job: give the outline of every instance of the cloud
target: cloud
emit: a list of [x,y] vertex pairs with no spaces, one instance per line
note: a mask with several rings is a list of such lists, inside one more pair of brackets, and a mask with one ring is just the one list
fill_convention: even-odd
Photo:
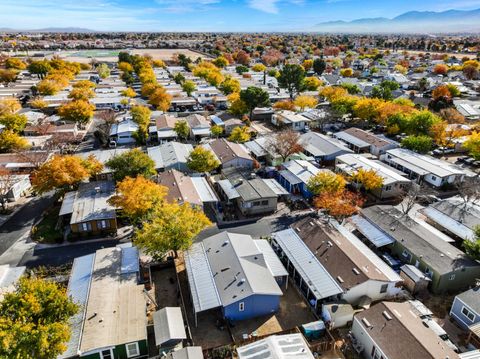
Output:
[[[273,14],[278,14],[279,12],[279,4],[285,1],[277,0],[248,0],[248,4],[251,8],[268,13]],[[303,5],[305,1],[306,0],[289,0],[285,2],[287,2],[294,5]]]
[[187,12],[201,11],[206,9],[210,5],[220,3],[220,0],[155,0],[156,3],[161,6],[163,10],[170,12],[180,13]]

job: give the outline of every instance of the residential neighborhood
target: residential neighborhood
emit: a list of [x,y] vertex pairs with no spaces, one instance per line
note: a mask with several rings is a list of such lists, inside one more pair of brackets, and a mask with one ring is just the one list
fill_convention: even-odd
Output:
[[179,359],[200,358],[451,359],[480,359],[480,47],[478,36],[354,34],[288,33],[148,33],[136,32],[116,33],[11,31],[0,29],[0,358]]

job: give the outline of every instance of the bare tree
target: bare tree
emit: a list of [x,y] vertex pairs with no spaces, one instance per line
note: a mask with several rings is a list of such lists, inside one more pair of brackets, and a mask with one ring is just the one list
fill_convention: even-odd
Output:
[[7,210],[6,209],[6,204],[8,200],[8,194],[15,183],[16,179],[16,175],[14,174],[10,171],[4,168],[0,168],[0,205],[3,211]]
[[420,197],[430,195],[434,193],[430,188],[423,184],[420,185],[416,183],[412,183],[402,194],[403,199],[400,205],[402,211],[404,215],[408,215],[418,201]]
[[477,173],[477,175],[470,177],[466,177],[462,180],[455,183],[455,186],[458,192],[458,196],[462,199],[463,203],[463,207],[466,208],[469,203],[474,204],[480,201],[480,177]]
[[303,150],[303,148],[300,142],[300,137],[298,132],[289,129],[276,133],[269,141],[268,145],[273,152],[281,157],[284,163],[288,157]]

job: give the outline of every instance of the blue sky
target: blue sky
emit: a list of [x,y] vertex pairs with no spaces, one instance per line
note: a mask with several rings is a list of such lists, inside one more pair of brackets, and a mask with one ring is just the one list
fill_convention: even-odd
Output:
[[401,0],[397,1],[387,0],[0,0],[0,27],[8,27],[18,29],[33,29],[49,27],[80,27],[103,31],[311,31],[315,29],[315,24],[326,21],[339,20],[350,20],[367,17],[386,17],[391,18],[407,11],[417,10],[442,11],[450,9],[473,9],[480,8],[480,0]]

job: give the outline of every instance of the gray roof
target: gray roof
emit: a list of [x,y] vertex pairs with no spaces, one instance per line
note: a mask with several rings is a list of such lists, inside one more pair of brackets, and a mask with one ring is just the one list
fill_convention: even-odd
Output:
[[166,307],[157,311],[153,314],[153,318],[155,337],[155,342],[157,346],[161,346],[163,344],[171,340],[182,340],[187,338],[183,319],[182,312],[180,307]]
[[359,148],[369,148],[370,144],[346,132],[342,131],[334,134],[335,138],[337,138],[353,145]]
[[59,213],[59,216],[61,216],[73,213],[73,207],[76,196],[76,191],[73,191],[65,193]]
[[255,245],[258,249],[264,256],[267,266],[274,277],[280,277],[289,275],[287,271],[280,260],[267,240],[259,239],[261,240],[254,240]]
[[369,241],[373,243],[375,247],[379,248],[393,243],[396,241],[394,239],[375,226],[370,223],[369,221],[358,215],[350,217],[350,220],[354,225],[356,229],[366,237]]
[[270,198],[277,197],[277,194],[265,183],[263,179],[256,178],[252,179],[248,179],[249,175],[248,173],[243,173],[239,171],[235,168],[230,168],[223,171],[224,174],[231,183],[243,201],[247,201],[260,200],[266,198]]
[[205,249],[203,243],[194,243],[189,250],[185,252],[185,263],[190,290],[195,312],[197,313],[221,306],[220,298],[218,293]]
[[220,180],[217,182],[229,200],[230,200],[241,197],[240,196],[235,187],[228,179],[223,179],[225,180]]
[[255,246],[252,238],[248,235],[225,232],[223,232],[207,238],[202,242],[206,251],[209,263],[221,301],[223,306],[227,306],[240,300],[256,294],[278,296],[283,294],[271,273],[268,267],[263,253]]
[[202,359],[204,358],[202,348],[198,346],[189,346],[191,347],[186,347],[169,353],[166,357],[173,359]]
[[426,264],[440,274],[446,274],[457,270],[463,266],[468,267],[478,266],[477,263],[466,256],[463,252],[442,239],[435,234],[406,215],[396,208],[391,206],[372,206],[361,210],[361,215],[379,229],[393,238],[414,255],[421,258]]
[[476,287],[468,290],[456,296],[459,299],[469,307],[476,312],[477,315],[480,315],[480,287]]
[[292,333],[294,334],[274,335],[237,348],[237,352],[239,359],[286,359],[290,358],[303,359],[313,359],[314,357],[309,347],[301,333]]
[[314,156],[328,156],[337,155],[345,153],[354,153],[344,143],[337,139],[329,137],[325,135],[314,132],[308,132],[300,136],[302,137],[300,140],[306,150]]
[[180,170],[186,168],[187,158],[194,147],[190,144],[185,144],[178,142],[172,141],[156,146],[147,148],[148,155],[153,159],[155,163],[155,167],[158,169],[164,168],[168,169],[171,168],[175,168]]
[[290,228],[285,230],[277,232],[272,235],[275,241],[281,248],[297,271],[306,282],[315,297],[319,300],[343,293],[342,288],[328,272],[293,229]]
[[96,182],[81,183],[76,193],[76,196],[73,205],[72,217],[70,223],[71,224],[86,222],[94,220],[98,220],[111,219],[116,217],[115,208],[108,203],[108,199],[112,197],[115,191],[115,186],[113,182],[109,181],[94,181]]

